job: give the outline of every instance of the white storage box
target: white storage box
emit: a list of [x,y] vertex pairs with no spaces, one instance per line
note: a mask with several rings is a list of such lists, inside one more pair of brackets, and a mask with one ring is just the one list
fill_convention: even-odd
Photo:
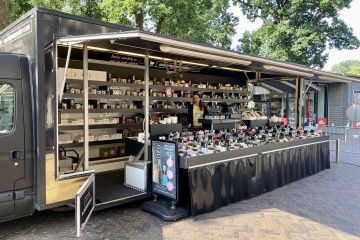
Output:
[[118,124],[119,123],[119,119],[117,118],[112,118],[111,120],[110,118],[110,123],[113,124]]
[[117,139],[117,134],[109,134],[109,138],[110,140],[114,140]]
[[102,134],[100,135],[99,133],[98,137],[98,141],[110,140],[109,134]]
[[104,124],[104,123],[103,119],[96,119],[95,122],[95,124]]

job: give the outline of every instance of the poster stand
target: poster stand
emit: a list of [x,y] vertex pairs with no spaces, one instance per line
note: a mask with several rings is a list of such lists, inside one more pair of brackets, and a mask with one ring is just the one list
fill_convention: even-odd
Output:
[[157,139],[153,139],[151,142],[152,183],[152,191],[155,198],[151,201],[145,202],[140,206],[141,210],[146,211],[155,215],[166,221],[174,221],[186,217],[190,214],[189,208],[177,205],[178,201],[178,167],[179,169],[178,160],[178,155],[177,142]]
[[158,196],[154,194],[154,200],[150,201],[144,203],[140,206],[141,210],[148,212],[157,216],[160,218],[165,221],[175,221],[184,218],[188,217],[190,214],[190,208],[185,206],[177,206],[176,202],[168,199],[158,198]]

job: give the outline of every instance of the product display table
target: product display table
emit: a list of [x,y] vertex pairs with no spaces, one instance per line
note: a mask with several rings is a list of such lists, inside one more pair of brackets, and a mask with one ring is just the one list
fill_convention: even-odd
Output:
[[213,154],[198,156],[185,159],[182,157],[179,158],[181,184],[179,186],[183,200],[188,200],[191,206],[192,215],[194,216],[213,211],[221,207],[247,199],[248,199],[295,181],[317,173],[320,171],[330,168],[330,159],[329,136],[316,137],[287,142],[278,143],[248,148]]

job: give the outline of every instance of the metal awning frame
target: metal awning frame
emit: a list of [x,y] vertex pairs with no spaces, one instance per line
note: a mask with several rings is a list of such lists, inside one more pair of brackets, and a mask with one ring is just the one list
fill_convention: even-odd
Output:
[[[255,56],[218,48],[210,46],[182,40],[162,35],[136,30],[130,31],[84,35],[76,36],[69,36],[61,37],[56,41],[61,44],[68,45],[81,44],[86,42],[90,46],[92,41],[112,41],[116,40],[121,41],[121,39],[138,39],[155,43],[157,43],[162,46],[168,46],[172,48],[176,48],[185,50],[189,50],[193,53],[199,53],[203,59],[212,60],[211,58],[217,58],[217,57],[237,60],[240,61],[244,61],[245,65],[249,62],[254,63],[259,66],[257,71],[261,72],[262,71],[285,74],[287,73],[291,76],[307,79],[317,82],[341,82],[345,83],[356,82],[360,82],[360,79],[352,77],[336,74],[314,69],[291,63]],[[159,49],[147,49],[152,50],[159,52],[161,51],[159,45]]]

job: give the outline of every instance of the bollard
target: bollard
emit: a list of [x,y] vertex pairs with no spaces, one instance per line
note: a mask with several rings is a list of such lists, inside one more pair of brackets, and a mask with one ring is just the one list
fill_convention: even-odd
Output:
[[337,139],[336,142],[336,164],[340,164],[340,139]]

